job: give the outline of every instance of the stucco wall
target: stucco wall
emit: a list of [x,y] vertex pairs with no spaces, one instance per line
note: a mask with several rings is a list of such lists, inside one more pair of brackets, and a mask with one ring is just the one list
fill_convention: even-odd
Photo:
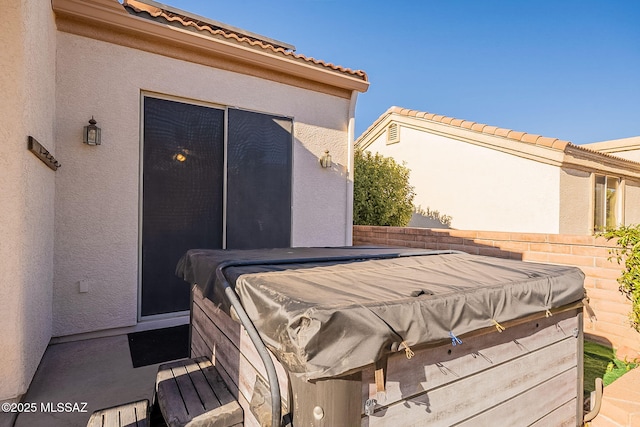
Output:
[[629,160],[637,162],[640,162],[640,149],[636,149],[634,150],[620,151],[610,152],[610,154]]
[[415,204],[452,217],[451,228],[484,230],[557,233],[559,229],[559,189],[560,179],[559,168],[451,138],[422,131],[400,125],[400,143],[386,145],[386,136],[384,132],[367,150],[392,157],[399,162],[405,162],[411,171],[410,180],[416,191]]
[[635,182],[627,179],[625,182],[625,187],[624,191],[625,195],[625,225],[631,225],[640,224],[640,182]]
[[53,155],[57,156],[53,130],[55,83],[55,28],[50,3],[38,0],[28,0],[19,2],[4,2],[0,40],[3,51],[0,73],[0,115],[2,123],[0,128],[0,225],[3,234],[0,243],[0,338],[0,401],[16,399],[25,392],[51,337],[53,262],[53,248],[55,173],[27,150],[27,137],[31,135],[44,145]]
[[560,173],[560,218],[559,216],[560,225],[559,234],[572,234],[585,235],[592,234],[593,230],[593,207],[591,199],[593,198],[593,192],[591,180],[591,174],[587,172],[563,168]]
[[[57,336],[135,324],[137,313],[138,261],[138,233],[140,100],[142,90],[182,98],[186,103],[190,99],[294,117],[294,156],[292,240],[294,246],[351,244],[345,236],[350,236],[351,220],[346,208],[348,182],[345,172],[348,154],[347,137],[349,100],[226,71],[218,70],[65,33],[58,33],[56,114],[58,154],[64,167],[58,175],[56,198],[56,232],[53,334]],[[93,114],[102,130],[102,145],[97,147],[82,145],[81,130]],[[317,159],[326,149],[330,150],[334,163],[332,170],[321,169]],[[78,293],[79,280],[89,280],[89,293]]]

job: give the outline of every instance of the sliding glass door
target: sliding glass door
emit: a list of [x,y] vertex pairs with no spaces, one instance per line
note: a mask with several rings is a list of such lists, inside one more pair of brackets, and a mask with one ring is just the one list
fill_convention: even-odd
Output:
[[176,263],[188,249],[209,248],[247,249],[291,246],[292,136],[293,122],[290,118],[243,110],[217,108],[151,97],[143,97],[143,126],[140,259],[141,263],[140,316],[145,317],[189,310],[189,285],[175,275]]

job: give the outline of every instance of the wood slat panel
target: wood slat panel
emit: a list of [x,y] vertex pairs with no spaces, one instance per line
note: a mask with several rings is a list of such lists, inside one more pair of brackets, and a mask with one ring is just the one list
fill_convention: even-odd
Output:
[[[197,293],[194,294],[194,303],[202,312],[206,316],[208,320],[201,317],[198,319],[200,324],[212,324],[222,331],[229,341],[241,351],[256,368],[261,369],[262,375],[266,375],[262,361],[256,349],[242,325],[232,319],[223,311],[218,308],[209,300],[203,297],[199,290],[196,288]],[[279,377],[287,378],[287,374],[284,368],[274,355],[270,353],[271,358],[274,364]],[[206,328],[203,332],[207,333],[210,329]],[[207,338],[213,337],[208,333]],[[208,343],[210,341],[204,340]]]
[[210,360],[205,357],[182,360],[161,365],[158,372],[158,386],[157,397],[160,408],[166,422],[170,427],[187,425],[217,427],[226,427],[243,421],[243,414],[238,403],[226,388],[220,376]]
[[[436,388],[420,395],[384,408],[378,409],[374,415],[369,417],[369,427],[408,425],[421,421],[436,426],[449,426],[475,415],[500,403],[576,366],[576,350],[575,339],[568,338],[538,351],[529,353],[521,357],[502,364],[497,368],[480,372]],[[475,400],[469,396],[483,396]]]
[[215,320],[214,323],[219,324],[219,327],[224,330],[227,335],[232,342],[237,343],[240,341],[241,324],[232,319],[222,310],[218,307],[210,300],[205,297],[197,286],[193,286],[193,300],[210,318]]
[[[362,418],[362,426],[370,427],[423,424],[448,426],[499,406],[521,394],[534,396],[535,392],[529,390],[547,383],[554,376],[567,372],[562,382],[545,394],[561,393],[567,403],[560,407],[550,406],[548,420],[562,423],[576,419],[576,404],[570,402],[577,392],[577,340],[573,335],[574,329],[578,327],[577,310],[571,309],[547,318],[528,319],[512,326],[502,333],[489,329],[475,332],[464,338],[464,345],[452,347],[450,343],[414,349],[415,356],[408,361],[403,352],[390,356],[385,374],[387,379],[386,400],[373,416]],[[220,374],[245,411],[245,426],[256,427],[260,424],[251,412],[249,402],[253,394],[256,376],[265,377],[263,364],[250,340],[240,325],[206,299],[195,289],[192,315],[194,332],[192,346],[202,348],[202,343],[196,343],[201,337],[205,347],[214,353]],[[362,369],[361,411],[367,398],[375,395],[374,368],[369,366]],[[283,400],[287,397],[288,384],[285,369],[275,359]],[[483,399],[469,399],[470,396],[483,396]],[[283,409],[288,403],[283,401]]]
[[[576,391],[575,382],[577,374],[577,369],[573,368],[508,400],[504,401],[498,405],[476,416],[466,420],[455,426],[476,427],[494,427],[498,419],[503,426],[529,426],[558,409],[563,408],[572,414],[571,422],[576,426]],[[560,411],[556,413],[565,417],[564,411]],[[546,426],[560,426],[554,422]]]
[[[240,354],[258,374],[266,381],[266,370],[260,357],[244,328],[217,308],[210,312],[204,310],[208,304],[200,305],[201,299],[197,299],[197,294],[194,294],[193,315],[193,322],[198,331],[202,334],[207,345],[214,348],[214,352],[216,356],[216,362],[220,357],[233,366],[241,364]],[[281,390],[288,391],[288,378],[285,369],[275,357],[270,353],[271,358],[275,366]],[[225,367],[230,374],[230,368]],[[235,368],[232,372],[238,372]]]
[[191,358],[202,357],[206,357],[211,360],[215,365],[215,357],[214,353],[212,349],[208,347],[199,331],[192,324],[191,329]]
[[576,419],[577,415],[576,410],[577,401],[572,404],[566,404],[554,410],[530,426],[531,427],[546,427],[550,426],[557,427],[571,427],[582,426],[582,418],[578,422]]
[[243,410],[245,415],[244,420],[244,427],[262,427],[255,416],[250,409],[250,404],[245,397],[241,395],[238,400]]
[[[226,334],[228,322],[233,322],[233,326],[240,326],[228,317],[224,319],[225,314],[219,311],[210,317],[203,311],[199,305],[194,303],[193,314],[193,322],[196,329],[203,332],[209,346],[214,346],[216,365],[222,364],[231,376],[240,380],[243,376],[237,377],[232,374],[243,375],[251,374],[248,378],[251,383],[250,388],[253,389],[255,374],[259,374],[266,382],[267,374],[262,360],[246,332],[239,333],[237,342],[231,341],[230,336]],[[289,382],[284,368],[272,354],[271,359],[274,363],[281,391],[289,390]],[[247,399],[251,400],[251,395],[246,395]],[[244,367],[248,369],[245,373]],[[237,381],[235,385],[240,385]],[[283,396],[287,394],[283,392]]]
[[171,368],[174,378],[185,406],[187,413],[190,417],[194,417],[205,412],[205,408],[200,396],[194,387],[185,366],[180,366]]
[[[266,383],[265,375],[261,372],[265,369],[258,370],[251,361],[246,358],[244,353],[240,354],[239,350],[231,343],[228,341],[222,332],[217,331],[220,335],[216,337],[216,365],[224,369],[235,387],[250,401],[253,394],[257,375]],[[284,403],[284,408],[287,408],[288,382],[282,381],[282,377],[279,376],[280,389]],[[213,325],[209,328],[215,328]]]
[[223,382],[217,371],[214,367],[207,363],[199,362],[201,371],[206,377],[206,384],[212,391],[221,405],[225,405],[236,400]]
[[[306,382],[293,377],[291,379],[293,415],[293,426],[329,427],[357,425],[361,419],[360,391],[361,387],[361,375],[357,373],[345,377],[326,379],[313,382]],[[318,420],[314,411],[315,406],[323,409],[323,416]]]
[[231,401],[227,399],[227,402],[222,403],[217,393],[215,393],[211,383],[216,383],[219,376],[208,359],[206,360],[194,361],[194,363],[185,364],[185,369],[189,378],[190,379],[197,394],[204,405],[204,410],[207,411],[217,408],[222,405]]
[[159,369],[156,379],[156,387],[158,403],[160,407],[163,416],[167,424],[171,427],[175,426],[176,419],[188,419],[188,414],[184,402],[173,399],[167,396],[178,396],[180,393],[177,383],[173,379],[173,374],[171,368]]
[[240,392],[238,387],[233,381],[229,375],[225,370],[223,366],[216,367],[220,375],[226,384],[233,396],[236,398],[244,412],[244,427],[261,427],[257,419],[250,409],[250,405],[242,392]]
[[[194,289],[192,311],[192,322],[193,336],[202,338],[206,348],[212,349],[215,364],[220,375],[226,384],[233,397],[238,400],[244,412],[244,423],[246,427],[259,427],[260,423],[250,409],[250,402],[253,395],[258,376],[266,383],[266,373],[262,361],[244,329],[227,315],[208,300],[203,298],[198,289]],[[288,405],[288,379],[285,371],[281,364],[271,355],[275,364],[281,391],[283,413],[286,413]]]
[[132,402],[114,407],[102,409],[94,412],[87,423],[87,427],[121,427],[125,426],[148,427],[149,425],[147,417],[149,403],[147,399],[139,401]]
[[[430,389],[456,381],[463,377],[483,371],[536,350],[572,336],[573,329],[579,325],[574,311],[555,314],[551,317],[511,327],[500,333],[496,331],[465,338],[462,345],[452,346],[450,342],[437,347],[417,349],[414,356],[409,361],[402,352],[389,357],[386,372],[386,405],[390,405]],[[363,387],[362,394],[363,404],[371,396],[375,396],[375,387],[374,368],[370,366],[363,370]]]
[[240,331],[241,325],[229,319],[224,319],[225,314],[217,309],[214,311],[208,311],[208,306],[201,304],[203,300],[194,300],[192,308],[192,325],[200,326],[198,330],[205,343],[213,350],[215,350],[215,337],[209,326],[214,324],[218,329],[223,330],[229,341],[236,344],[240,342]]

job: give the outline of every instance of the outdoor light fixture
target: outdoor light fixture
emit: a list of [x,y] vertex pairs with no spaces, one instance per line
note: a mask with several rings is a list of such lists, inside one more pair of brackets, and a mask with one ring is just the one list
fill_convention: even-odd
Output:
[[326,168],[330,168],[332,164],[331,154],[330,156],[329,151],[330,150],[325,150],[325,152],[324,154],[319,160],[321,167]]
[[83,143],[90,145],[101,145],[101,129],[96,126],[96,122],[92,115],[92,117],[89,121],[89,126],[84,126],[83,139]]

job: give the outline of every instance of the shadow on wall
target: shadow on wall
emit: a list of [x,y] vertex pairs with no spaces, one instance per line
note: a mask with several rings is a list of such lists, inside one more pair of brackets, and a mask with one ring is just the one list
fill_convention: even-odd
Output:
[[436,210],[431,210],[428,206],[425,210],[420,206],[416,206],[413,213],[410,221],[408,227],[430,228],[447,229],[451,229],[452,217],[446,214],[442,214]]

